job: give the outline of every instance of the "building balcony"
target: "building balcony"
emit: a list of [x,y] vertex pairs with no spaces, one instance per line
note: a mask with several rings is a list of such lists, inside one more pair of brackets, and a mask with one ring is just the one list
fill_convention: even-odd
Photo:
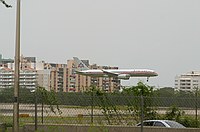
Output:
[[69,91],[74,91],[75,93],[76,89],[77,88],[69,88]]
[[77,76],[73,74],[71,75],[69,76],[71,77],[75,77]]

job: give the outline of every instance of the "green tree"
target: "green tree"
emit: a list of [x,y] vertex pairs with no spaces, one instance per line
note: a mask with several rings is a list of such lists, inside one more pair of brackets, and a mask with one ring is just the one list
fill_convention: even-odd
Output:
[[[43,103],[49,106],[47,107],[54,113],[62,114],[61,110],[59,108],[59,101],[57,95],[58,94],[53,91],[48,91],[44,88],[42,87],[38,87],[34,93],[30,91],[31,90],[24,87],[20,87],[19,92],[19,102],[22,103],[35,103],[35,94],[37,94],[38,102],[39,103]],[[5,88],[0,91],[0,102],[5,103],[13,103],[13,98],[14,88]]]
[[190,91],[177,91],[176,93],[175,91],[175,96],[179,98],[191,98],[195,97],[195,93]]
[[[19,91],[19,96],[20,94],[19,98],[19,102],[22,103],[33,103],[34,101],[34,97],[33,93],[31,93],[29,89],[25,88],[20,88]],[[0,101],[4,103],[11,103],[13,102],[13,98],[14,88],[4,88],[6,89],[2,89],[0,92]]]
[[185,115],[184,114],[184,111],[180,110],[179,108],[175,106],[171,106],[166,112],[165,119],[178,121],[179,122],[181,118],[181,116]]
[[115,98],[115,94],[109,93],[104,92],[106,91],[101,90],[95,86],[93,84],[86,93],[91,96],[91,101],[90,103],[92,107],[91,106],[92,110],[96,105],[101,109],[102,113],[104,116],[106,120],[109,125],[114,124],[122,124],[122,120],[124,120],[122,116],[122,112],[117,108],[117,104],[118,100],[119,99]]
[[138,96],[138,97],[142,95],[142,96],[147,97],[152,97],[154,92],[153,91],[153,87],[146,85],[142,82],[141,81],[137,83],[137,86],[133,86],[129,88],[123,90],[123,94],[127,95],[131,95]]
[[59,107],[59,102],[56,92],[52,90],[53,91],[48,91],[43,87],[38,87],[35,92],[36,92],[36,93],[39,98],[38,102],[39,101],[41,103],[43,103],[49,106],[49,108],[54,114],[58,113],[60,116],[62,113],[62,112]]
[[154,94],[158,96],[159,97],[174,97],[175,95],[175,93],[174,88],[168,87],[163,87],[165,88],[156,89],[158,90],[154,91]]
[[129,88],[124,90],[123,93],[124,95],[128,95],[127,101],[128,103],[128,109],[129,113],[130,113],[134,116],[137,121],[140,119],[141,113],[141,102],[143,98],[143,110],[144,118],[147,119],[154,119],[158,118],[158,114],[156,112],[154,107],[153,109],[153,95],[154,97],[153,87],[143,84],[145,83],[139,82],[138,82],[137,86],[133,86]]

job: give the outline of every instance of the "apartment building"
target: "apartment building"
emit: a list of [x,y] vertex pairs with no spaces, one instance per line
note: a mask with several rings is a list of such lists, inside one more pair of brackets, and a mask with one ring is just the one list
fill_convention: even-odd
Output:
[[65,92],[66,86],[66,64],[49,63],[43,62],[45,61],[39,61],[41,62],[36,62],[37,78],[38,86],[43,87],[48,91],[52,90],[58,92]]
[[14,60],[12,59],[7,59],[3,58],[2,54],[0,54],[0,67],[8,67],[7,64],[8,63],[14,63]]
[[[20,76],[19,83],[20,87],[22,87],[30,89],[35,89],[37,84],[37,73],[35,64],[36,60],[35,57],[28,57],[28,58],[21,56],[20,61]],[[1,65],[0,70],[0,88],[9,88],[14,87],[14,60],[10,59],[4,59],[3,60],[2,55],[0,55],[0,61]]]
[[[118,78],[108,77],[100,77],[98,78],[91,78],[91,82],[94,86],[95,85],[100,88],[104,91],[106,92],[110,92],[119,91],[120,89],[120,80],[116,79]],[[88,66],[92,69],[118,69],[118,67],[104,66],[99,66],[95,64],[90,66]]]
[[[27,73],[27,69],[32,70],[34,70],[33,78],[35,78],[37,83],[37,86],[43,87],[47,90],[50,91],[50,69],[49,67],[45,67],[46,65],[47,64],[43,61],[39,62],[36,61],[36,57],[24,57],[23,54],[20,58],[20,70],[22,71],[26,71]],[[15,66],[14,62],[11,62],[7,63],[5,67],[6,67],[14,71],[15,70]],[[26,74],[23,72],[19,73],[22,74]],[[29,78],[31,78],[30,76]],[[35,74],[37,75],[34,75]]]
[[67,70],[66,64],[55,64],[57,65],[53,65],[55,66],[51,68],[50,75],[50,89],[55,91],[58,92],[66,92],[66,84],[67,86],[66,82]]
[[[21,74],[26,74],[24,73],[25,71],[27,75],[28,72],[33,71],[34,71],[34,74],[31,74],[30,73],[29,78],[31,78],[31,75],[33,75],[32,78],[35,79],[36,79],[37,85],[38,86],[46,88],[48,90],[50,90],[49,86],[50,86],[49,82],[50,78],[50,70],[48,69],[44,69],[45,65],[44,61],[38,62],[36,62],[36,57],[27,57],[21,56],[20,59],[20,71],[23,71],[20,74],[21,77]],[[8,64],[7,62],[7,67],[10,69],[14,71],[15,70],[15,66],[14,62],[9,62]],[[29,71],[26,70],[29,69]],[[24,81],[23,83],[25,83]]]
[[10,69],[5,67],[1,67],[0,70],[0,89],[6,88],[10,88],[14,86],[14,71]]
[[[20,70],[27,69],[25,68],[30,68],[36,70],[37,70],[36,61],[36,57],[27,57],[21,56],[20,59]],[[15,66],[14,61],[13,62],[9,62],[7,63],[7,67],[13,70],[15,70]]]
[[[27,69],[20,70],[20,76],[19,83],[20,87],[26,88],[29,89],[35,89],[37,85],[37,74],[36,70],[29,68],[25,68]],[[1,67],[0,70],[0,89],[7,88],[15,87],[14,86],[14,70],[4,67]]]
[[[67,64],[47,63],[43,61],[38,62],[36,61],[36,57],[27,57],[21,56],[20,59],[20,85],[23,87],[30,88],[28,89],[33,89],[37,86],[43,87],[48,91],[52,90],[58,92],[81,92],[86,91],[90,89],[91,85],[94,85],[103,90],[107,92],[119,91],[120,87],[120,82],[118,79],[109,77],[92,77],[80,75],[76,74],[76,67],[74,63],[74,60],[69,60],[68,59]],[[6,60],[1,62],[3,62],[7,61],[7,63],[2,63],[6,65],[1,65],[0,76],[0,88],[11,87],[14,85],[14,72],[15,68],[14,61],[11,61],[11,59],[3,59]],[[89,60],[82,60],[86,65],[87,66],[92,69],[119,69],[116,67],[105,66],[91,65],[89,64]],[[0,59],[3,60],[1,55],[0,54]]]
[[50,88],[50,76],[51,70],[49,69],[45,69],[41,70],[37,70],[37,80],[38,86],[39,86],[44,88],[48,91],[52,90]]
[[193,91],[200,87],[200,71],[193,71],[189,72],[185,74],[180,75],[175,77],[175,90],[180,91]]
[[[81,75],[76,74],[76,67],[74,63],[74,60],[68,60],[67,63],[67,92],[81,92],[89,90],[90,86],[93,85],[97,86],[97,87],[106,92],[111,92],[118,91],[120,88],[120,82],[118,79],[110,77],[93,77]],[[103,66],[99,66],[95,64],[93,65],[89,65],[89,60],[82,60],[85,65],[89,67],[91,69],[117,69],[117,67]]]

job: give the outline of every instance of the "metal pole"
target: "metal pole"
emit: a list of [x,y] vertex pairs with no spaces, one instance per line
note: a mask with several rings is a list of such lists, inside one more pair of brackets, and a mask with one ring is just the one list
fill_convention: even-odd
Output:
[[35,131],[37,131],[37,88],[35,91]]
[[195,117],[196,123],[196,127],[198,127],[198,88],[196,88],[196,92],[195,95],[196,99],[195,103],[196,101],[195,108]]
[[91,124],[93,124],[93,115],[94,103],[94,88],[92,88],[92,96],[91,109]]
[[143,128],[144,114],[144,107],[143,109],[144,105],[144,99],[142,94],[141,96],[141,132],[143,132]]
[[13,110],[13,132],[18,132],[19,130],[19,99],[18,101],[19,93],[19,75],[20,71],[19,67],[20,63],[20,0],[17,0],[16,18],[16,39],[15,56],[15,65],[14,86],[14,93]]
[[44,115],[43,114],[44,108],[44,104],[42,99],[42,125],[43,123],[43,119],[44,121],[43,117]]

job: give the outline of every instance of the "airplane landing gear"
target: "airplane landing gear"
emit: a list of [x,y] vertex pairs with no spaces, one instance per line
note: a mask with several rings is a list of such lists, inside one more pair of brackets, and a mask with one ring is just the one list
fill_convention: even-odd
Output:
[[147,77],[147,83],[149,81],[149,77]]

